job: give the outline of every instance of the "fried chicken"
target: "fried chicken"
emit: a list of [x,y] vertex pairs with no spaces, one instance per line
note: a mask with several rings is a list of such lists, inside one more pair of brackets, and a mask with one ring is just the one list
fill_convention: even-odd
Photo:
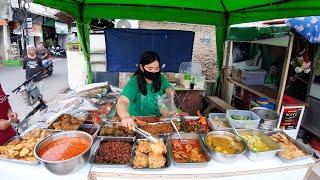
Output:
[[148,153],[152,151],[150,144],[148,141],[140,141],[137,148],[140,152],[144,153]]
[[149,163],[148,167],[151,168],[160,168],[164,166],[166,162],[166,158],[161,154],[149,153],[148,158]]
[[4,158],[11,159],[23,160],[28,161],[35,162],[36,160],[33,154],[33,150],[36,143],[43,138],[51,134],[51,133],[48,132],[48,130],[36,128],[25,134],[22,138],[17,137],[10,142],[5,145],[1,146],[0,147],[0,156]]
[[148,156],[146,154],[142,153],[139,153],[135,155],[133,162],[133,167],[136,168],[143,168],[148,167]]
[[153,143],[149,143],[151,148],[151,151],[155,154],[161,155],[166,153],[167,151],[165,144],[164,145],[163,141],[159,140],[159,142],[155,144]]

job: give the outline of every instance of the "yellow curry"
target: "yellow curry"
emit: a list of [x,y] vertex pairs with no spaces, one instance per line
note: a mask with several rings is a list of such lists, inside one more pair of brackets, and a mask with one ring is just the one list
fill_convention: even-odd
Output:
[[233,137],[221,135],[212,135],[207,137],[206,142],[207,146],[212,150],[223,153],[228,154],[237,154],[243,152],[244,146],[242,142],[239,142]]
[[271,150],[270,147],[269,147],[263,142],[259,136],[249,133],[242,133],[241,136],[246,142],[249,147],[253,150],[257,152],[262,152]]

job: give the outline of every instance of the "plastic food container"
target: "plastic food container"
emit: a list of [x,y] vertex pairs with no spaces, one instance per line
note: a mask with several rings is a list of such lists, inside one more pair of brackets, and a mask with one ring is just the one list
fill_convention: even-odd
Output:
[[[208,123],[211,129],[215,131],[224,131],[233,132],[233,129],[230,123],[226,117],[226,114],[224,113],[210,113],[208,116]],[[215,121],[215,117],[217,117],[228,124],[231,127],[227,128],[224,128],[216,126],[214,122]]]
[[259,85],[263,84],[265,79],[266,73],[267,72],[263,70],[253,71],[239,70],[241,71],[240,75],[241,79],[241,82],[247,85]]
[[[245,110],[227,110],[226,112],[226,116],[229,121],[234,128],[245,129],[257,129],[259,125],[261,119],[258,115],[251,111]],[[248,117],[251,119],[249,120],[238,120],[233,118],[232,116],[239,116]]]

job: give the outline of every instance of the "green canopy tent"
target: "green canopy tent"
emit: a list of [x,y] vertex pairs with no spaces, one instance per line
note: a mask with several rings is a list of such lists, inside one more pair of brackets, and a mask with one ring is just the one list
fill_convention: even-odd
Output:
[[89,83],[93,82],[90,62],[89,24],[91,19],[97,18],[102,19],[131,19],[174,22],[198,24],[212,25],[216,25],[216,44],[217,50],[218,84],[217,88],[219,88],[220,75],[223,64],[223,60],[224,42],[227,36],[228,27],[233,24],[273,19],[294,17],[303,16],[319,15],[320,9],[320,0],[200,0],[111,0],[34,0],[34,2],[63,11],[73,16],[76,20],[80,42],[87,63],[88,79]]

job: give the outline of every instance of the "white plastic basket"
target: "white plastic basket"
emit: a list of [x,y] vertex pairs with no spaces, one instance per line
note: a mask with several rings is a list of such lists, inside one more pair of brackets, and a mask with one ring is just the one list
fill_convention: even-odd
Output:
[[[261,119],[260,118],[258,115],[251,111],[245,110],[227,110],[226,112],[226,116],[229,121],[235,127],[233,128],[250,129],[257,129],[259,125]],[[236,115],[246,116],[251,118],[251,120],[236,120],[231,117],[231,116]]]

